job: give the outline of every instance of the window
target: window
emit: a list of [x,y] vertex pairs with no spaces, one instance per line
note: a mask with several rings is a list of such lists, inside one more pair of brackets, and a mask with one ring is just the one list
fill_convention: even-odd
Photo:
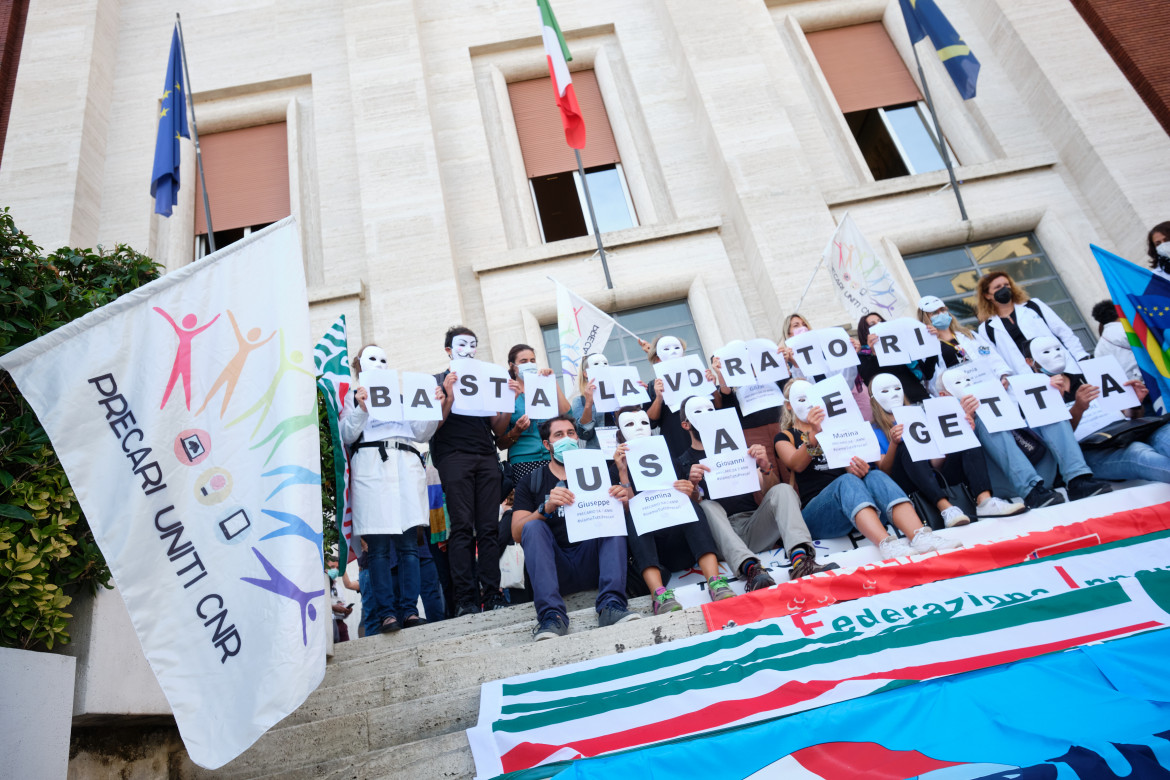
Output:
[[[509,95],[542,239],[544,243],[593,234],[584,190],[573,149],[566,144],[559,111],[555,103],[551,78],[542,78],[509,84]],[[586,124],[587,142],[581,156],[599,228],[602,233],[635,226],[637,219],[595,74],[591,69],[573,73],[573,86]]]
[[[675,335],[687,344],[686,354],[697,354],[707,363],[687,302],[683,300],[633,309],[611,315],[618,322],[651,343],[657,335]],[[652,385],[655,376],[648,358],[636,340],[620,329],[614,328],[603,351],[611,365],[628,365],[637,367],[642,379]],[[541,328],[550,366],[559,369],[561,363],[558,324],[552,323]]]
[[[879,180],[943,169],[945,165],[939,149],[932,121],[922,96],[880,22],[809,33],[806,37],[873,177]],[[949,145],[948,153],[955,159]]]
[[[216,247],[221,248],[291,214],[287,135],[286,123],[281,122],[202,136],[200,140]],[[202,185],[197,176],[195,226],[196,240],[195,255],[197,260],[209,252],[204,211]]]
[[993,271],[1006,271],[1017,284],[1031,296],[1042,300],[1051,307],[1077,335],[1083,345],[1091,346],[1096,342],[1092,332],[1086,324],[1034,234],[1028,233],[981,243],[975,243],[908,256],[904,259],[921,295],[933,295],[942,299],[957,319],[971,327],[979,325],[975,313],[975,291],[979,278]]

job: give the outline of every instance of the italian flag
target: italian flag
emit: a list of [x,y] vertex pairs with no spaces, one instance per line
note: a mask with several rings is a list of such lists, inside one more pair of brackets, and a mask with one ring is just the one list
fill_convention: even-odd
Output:
[[556,96],[556,101],[560,111],[568,145],[576,149],[584,148],[586,141],[586,132],[583,117],[573,87],[567,64],[572,58],[548,0],[537,0],[541,12],[542,36],[550,74]]

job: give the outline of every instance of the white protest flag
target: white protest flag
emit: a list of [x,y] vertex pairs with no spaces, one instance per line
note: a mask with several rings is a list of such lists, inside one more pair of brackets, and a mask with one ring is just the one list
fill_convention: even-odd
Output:
[[907,309],[909,299],[891,274],[884,261],[874,250],[847,212],[841,220],[823,253],[823,260],[830,273],[837,296],[849,315],[850,321],[856,321],[866,314],[878,313],[890,320],[897,312]]
[[218,768],[244,751],[272,726],[296,709],[323,678],[329,609],[323,575],[317,406],[306,292],[296,222],[288,218],[213,255],[171,273],[1,358],[47,431],[112,572],[146,656],[168,700],[191,760],[208,769]]
[[575,394],[575,387],[580,365],[586,355],[603,351],[616,322],[608,315],[557,281],[557,309],[562,367],[562,380],[566,397]]

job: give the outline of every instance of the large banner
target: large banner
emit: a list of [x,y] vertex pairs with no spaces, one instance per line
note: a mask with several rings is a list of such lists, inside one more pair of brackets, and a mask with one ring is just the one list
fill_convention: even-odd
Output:
[[571,758],[593,756],[758,722],[859,697],[913,682],[962,673],[1170,625],[1167,607],[1170,572],[1162,569],[1170,553],[1170,541],[1164,538],[1114,549],[1071,552],[1062,563],[1077,567],[1077,575],[1100,582],[1092,585],[1050,574],[1051,559],[830,607],[817,615],[819,632],[795,621],[766,621],[483,685],[479,722],[468,734],[480,778]]
[[328,607],[323,570],[317,413],[306,291],[296,225],[291,217],[213,255],[162,277],[0,359],[43,423],[111,569],[146,656],[168,700],[192,761],[207,768],[218,768],[242,752],[273,725],[297,708],[324,677]]
[[582,360],[589,354],[602,352],[616,323],[612,318],[558,282],[557,287],[557,308],[562,368],[561,372],[565,395],[571,398],[576,392],[576,383]]
[[900,312],[909,311],[909,299],[891,274],[884,261],[874,250],[848,214],[846,212],[823,253],[823,260],[831,275],[836,293],[852,322],[857,322],[865,314],[878,313],[888,320],[897,317]]

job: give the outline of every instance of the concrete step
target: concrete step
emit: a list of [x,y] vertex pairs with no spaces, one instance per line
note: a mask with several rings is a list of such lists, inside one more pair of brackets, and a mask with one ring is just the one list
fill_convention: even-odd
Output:
[[[352,758],[336,759],[256,777],[255,780],[417,780],[421,778],[472,778],[475,774],[474,762],[470,747],[464,732],[456,731],[450,733],[366,753]],[[181,773],[182,780],[188,776]]]

